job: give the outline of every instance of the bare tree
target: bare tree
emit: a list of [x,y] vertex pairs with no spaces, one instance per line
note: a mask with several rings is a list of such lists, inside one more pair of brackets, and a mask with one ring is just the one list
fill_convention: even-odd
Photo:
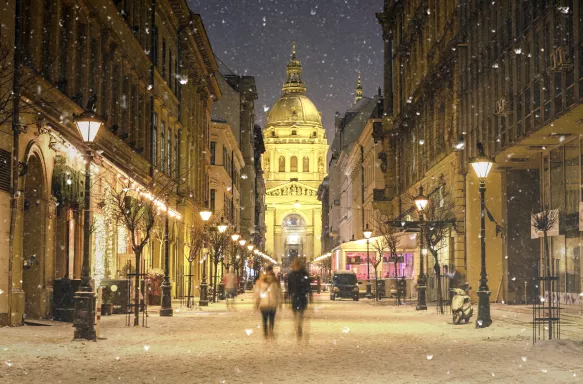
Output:
[[382,237],[372,242],[372,247],[374,251],[372,257],[368,254],[368,260],[373,267],[375,276],[375,300],[379,300],[378,274],[377,270],[382,261],[384,253],[387,249],[385,240]]
[[447,246],[447,242],[452,229],[455,229],[456,221],[456,207],[454,202],[447,193],[441,196],[430,196],[430,201],[424,212],[425,216],[425,224],[423,224],[423,234],[426,247],[433,257],[434,261],[434,269],[437,279],[437,295],[438,307],[441,314],[444,313],[442,292],[441,269],[439,262],[439,251]]
[[128,232],[135,259],[136,270],[134,300],[134,326],[139,325],[140,282],[139,274],[141,265],[143,249],[149,242],[158,217],[163,213],[164,205],[169,215],[169,207],[163,202],[174,187],[174,182],[160,172],[156,172],[150,185],[150,191],[143,190],[132,181],[123,177],[112,180],[106,180],[106,187],[103,194],[102,202],[104,207],[111,207],[111,218],[124,225]]
[[213,303],[216,299],[218,268],[218,264],[222,262],[227,251],[231,240],[231,231],[227,230],[221,233],[216,226],[221,223],[218,219],[219,215],[215,215],[214,225],[212,225],[208,235],[209,252],[214,268],[214,275],[211,269],[211,282],[213,289]]
[[[373,224],[374,230],[379,239],[376,240],[373,246],[377,251],[381,252],[389,251],[389,258],[394,264],[395,274],[395,278],[397,278],[398,264],[403,259],[398,254],[400,239],[404,231],[400,228],[396,228],[388,218],[381,213],[378,213],[373,216]],[[400,305],[400,292],[397,288],[398,302]]]
[[548,246],[548,232],[553,229],[559,219],[559,209],[549,209],[548,207],[538,213],[531,213],[531,224],[533,228],[539,232],[543,232],[543,256],[546,272],[545,284],[547,285],[548,295],[548,329],[549,341],[553,336],[553,323],[552,318],[553,304],[553,285],[551,277],[554,273],[551,269],[551,257]]
[[192,287],[192,265],[194,261],[198,258],[203,248],[204,230],[202,223],[197,222],[190,226],[188,243],[190,249],[189,254],[187,259],[189,263],[188,296],[187,302],[187,306],[189,309],[191,305]]

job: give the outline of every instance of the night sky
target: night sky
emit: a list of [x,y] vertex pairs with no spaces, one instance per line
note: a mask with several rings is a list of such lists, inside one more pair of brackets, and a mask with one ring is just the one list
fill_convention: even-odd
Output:
[[306,94],[322,113],[324,126],[330,143],[333,136],[335,111],[344,113],[353,101],[358,74],[360,71],[365,95],[372,97],[382,85],[383,47],[381,29],[374,14],[382,10],[383,0],[188,0],[192,10],[201,15],[215,54],[228,67],[237,74],[255,76],[259,97],[256,103],[256,113],[258,122],[263,128],[265,124],[265,113],[282,94],[281,88],[285,78],[285,67],[290,57],[292,42],[297,41],[297,57],[301,60],[303,68],[303,80],[307,89]]

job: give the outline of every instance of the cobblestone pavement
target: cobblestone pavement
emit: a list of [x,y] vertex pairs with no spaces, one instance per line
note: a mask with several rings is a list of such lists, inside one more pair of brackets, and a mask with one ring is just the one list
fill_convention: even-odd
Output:
[[529,308],[492,305],[493,325],[486,329],[476,329],[472,323],[465,325],[452,325],[450,316],[437,314],[433,307],[426,312],[417,312],[413,302],[396,308],[390,300],[377,303],[366,300],[330,302],[326,294],[316,297],[307,315],[305,338],[298,341],[293,331],[293,319],[289,308],[284,307],[278,312],[275,340],[264,340],[261,332],[259,314],[255,312],[248,294],[239,297],[233,310],[227,310],[225,303],[216,303],[204,308],[187,309],[176,306],[173,318],[160,318],[154,307],[150,310],[147,327],[126,327],[126,316],[118,315],[103,318],[101,325],[103,339],[96,342],[71,342],[73,331],[71,324],[55,323],[51,326],[26,326],[14,328],[0,328],[0,383],[156,383],[402,383],[546,383],[570,383],[581,382],[583,371],[580,360],[583,350],[583,320],[575,307],[567,311],[561,340],[532,344]]

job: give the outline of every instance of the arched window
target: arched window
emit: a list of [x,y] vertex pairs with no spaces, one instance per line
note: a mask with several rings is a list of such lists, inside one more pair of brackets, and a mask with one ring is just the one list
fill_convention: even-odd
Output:
[[298,160],[296,156],[292,156],[290,160],[290,172],[297,172],[298,170]]
[[279,161],[279,172],[285,172],[285,158],[284,156],[280,156]]
[[307,156],[306,155],[303,159],[303,172],[309,172],[309,157]]

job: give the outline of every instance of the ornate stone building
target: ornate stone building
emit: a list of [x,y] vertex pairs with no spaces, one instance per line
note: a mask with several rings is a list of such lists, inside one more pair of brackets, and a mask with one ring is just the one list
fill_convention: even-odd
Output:
[[[75,116],[87,108],[95,111],[105,122],[94,141],[91,194],[90,274],[95,280],[124,279],[129,271],[126,261],[134,259],[127,231],[120,221],[110,220],[108,203],[102,198],[107,187],[116,192],[124,186],[139,195],[159,199],[160,211],[171,215],[169,229],[169,267],[174,296],[180,295],[184,287],[181,283],[188,254],[188,228],[197,217],[199,208],[208,198],[208,148],[211,104],[221,96],[214,74],[217,67],[200,15],[192,13],[184,2],[161,1],[143,2],[132,0],[117,2],[105,0],[43,2],[35,0],[20,2],[7,0],[0,32],[4,63],[14,62],[21,68],[19,82],[11,68],[1,73],[0,87],[20,85],[20,107],[11,111],[11,101],[0,113],[9,119],[0,119],[0,214],[5,220],[0,223],[0,293],[0,324],[18,324],[25,318],[49,318],[62,303],[52,302],[63,298],[54,287],[75,287],[62,281],[78,281],[81,275],[83,236],[84,155],[87,149],[74,124]],[[164,267],[164,227],[161,213],[144,252],[140,272]],[[2,87],[0,95],[12,95]],[[193,284],[198,284],[198,269]]]
[[213,114],[216,118],[226,121],[230,126],[243,157],[244,166],[241,171],[240,192],[240,215],[238,231],[248,241],[254,241],[256,228],[255,215],[255,206],[256,202],[255,195],[256,176],[255,167],[254,130],[255,114],[254,103],[257,98],[257,92],[254,78],[250,76],[241,76],[234,73],[220,61],[219,70],[216,76],[222,95],[221,99],[213,105]]
[[486,260],[491,298],[513,303],[530,301],[534,291],[531,286],[533,271],[540,255],[541,243],[531,237],[529,214],[546,207],[559,209],[561,214],[559,234],[551,238],[551,250],[560,282],[561,300],[579,303],[582,280],[580,256],[581,242],[580,221],[582,143],[580,138],[583,94],[583,7],[580,1],[566,0],[552,2],[543,0],[490,2],[436,0],[428,3],[420,0],[403,1],[385,0],[384,11],[376,15],[382,26],[385,49],[385,91],[384,146],[388,161],[385,195],[376,203],[397,220],[416,213],[411,200],[421,184],[439,205],[443,195],[455,202],[457,226],[440,252],[440,262],[455,271],[456,283],[468,281],[476,287],[480,276],[480,203],[477,180],[467,161],[477,155],[476,142],[483,143],[486,154],[493,157],[496,163],[486,182],[486,206],[490,212],[486,225]]
[[317,189],[326,175],[326,154],[328,149],[325,131],[322,126],[320,113],[305,94],[306,88],[301,78],[302,68],[300,61],[296,57],[295,43],[291,58],[287,65],[287,79],[283,86],[283,94],[268,113],[266,126],[263,132],[265,151],[263,158],[264,177],[266,185],[265,203],[267,207],[265,215],[266,229],[266,252],[272,254],[281,261],[285,269],[295,257],[305,257],[308,261],[320,255],[321,247],[320,239],[322,226],[321,205],[317,198]]

